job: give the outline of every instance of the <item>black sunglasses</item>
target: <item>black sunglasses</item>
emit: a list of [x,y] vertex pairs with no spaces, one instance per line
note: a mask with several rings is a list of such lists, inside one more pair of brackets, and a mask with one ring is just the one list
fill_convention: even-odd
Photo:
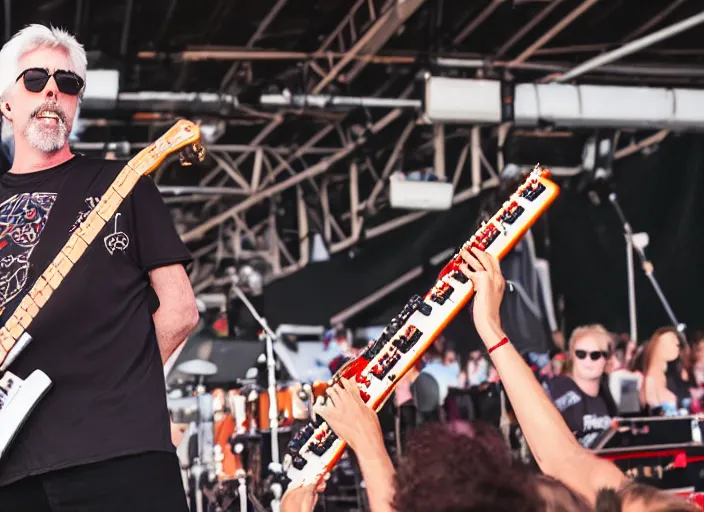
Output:
[[598,361],[601,357],[608,358],[608,352],[602,351],[596,351],[586,352],[588,351],[577,349],[579,350],[575,350],[575,355],[579,360],[585,359],[589,354],[590,359],[594,361]]
[[70,71],[58,70],[53,73],[49,73],[48,69],[38,68],[29,68],[21,73],[17,78],[16,82],[23,78],[25,87],[28,91],[36,93],[42,92],[51,77],[53,76],[60,92],[68,95],[75,96],[80,93],[84,85],[84,80],[76,74]]

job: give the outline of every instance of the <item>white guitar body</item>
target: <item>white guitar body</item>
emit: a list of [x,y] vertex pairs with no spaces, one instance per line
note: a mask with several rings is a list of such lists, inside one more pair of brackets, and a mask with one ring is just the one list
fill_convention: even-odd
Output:
[[37,404],[51,387],[52,382],[46,374],[40,370],[35,370],[24,380],[4,369],[14,360],[13,353],[17,354],[31,342],[31,336],[25,332],[20,338],[0,368],[3,372],[0,377],[0,459],[2,458],[22,426]]

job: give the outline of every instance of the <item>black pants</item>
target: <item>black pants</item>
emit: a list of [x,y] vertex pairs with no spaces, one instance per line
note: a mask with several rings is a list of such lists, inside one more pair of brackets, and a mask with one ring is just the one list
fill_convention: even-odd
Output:
[[0,487],[0,511],[5,512],[188,512],[178,461],[175,454],[164,452],[150,452],[52,472],[24,479],[4,487]]

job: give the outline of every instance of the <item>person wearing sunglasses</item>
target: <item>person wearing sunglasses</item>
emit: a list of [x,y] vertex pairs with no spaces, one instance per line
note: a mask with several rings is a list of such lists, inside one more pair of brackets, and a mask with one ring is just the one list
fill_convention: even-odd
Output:
[[[39,312],[28,330],[33,340],[9,366],[9,370],[21,378],[41,369],[54,385],[37,405],[0,461],[0,510],[31,512],[114,510],[181,512],[188,510],[178,459],[172,442],[162,365],[196,326],[200,318],[185,267],[192,257],[177,233],[169,212],[151,178],[143,177]],[[4,325],[35,282],[86,218],[126,164],[72,153],[68,140],[86,83],[87,54],[80,43],[66,31],[32,24],[16,34],[0,49],[0,109],[3,119],[3,141],[9,132],[15,145],[10,170],[0,177],[0,325]]]
[[603,430],[609,428],[612,417],[617,414],[617,409],[614,401],[610,394],[605,376],[605,368],[610,355],[609,349],[611,338],[610,334],[600,325],[590,325],[575,329],[569,341],[569,354],[562,374],[549,381],[548,388],[551,398],[582,446],[589,447]]

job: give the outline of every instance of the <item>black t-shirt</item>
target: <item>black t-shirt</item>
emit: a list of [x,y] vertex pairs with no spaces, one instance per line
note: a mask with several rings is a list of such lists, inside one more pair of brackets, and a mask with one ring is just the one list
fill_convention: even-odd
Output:
[[[168,210],[151,178],[143,177],[50,298],[27,330],[34,340],[8,368],[22,379],[39,368],[53,381],[53,386],[38,404],[0,463],[0,486],[33,474],[149,451],[174,451],[171,441],[162,364],[152,317],[153,303],[148,271],[163,266],[188,263],[191,257],[175,229]],[[106,161],[79,156],[48,170],[22,175],[7,173],[0,180],[0,306],[5,308],[1,318],[3,325],[24,295],[124,167],[124,162]]]
[[599,396],[593,397],[584,393],[570,377],[562,375],[554,378],[548,384],[548,390],[551,398],[563,417],[568,426],[582,446],[589,448],[600,433],[610,427],[611,417],[608,401],[601,393],[608,392],[601,389]]

